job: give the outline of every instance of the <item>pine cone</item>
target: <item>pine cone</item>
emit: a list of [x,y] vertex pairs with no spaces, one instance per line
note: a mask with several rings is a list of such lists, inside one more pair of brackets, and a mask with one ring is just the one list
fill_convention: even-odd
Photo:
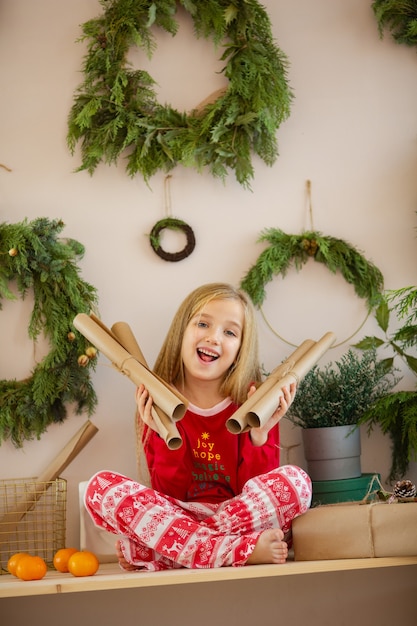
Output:
[[318,244],[316,240],[312,239],[311,240],[306,238],[302,240],[302,246],[309,256],[314,256],[316,253],[318,248]]
[[393,495],[398,498],[414,498],[417,494],[417,490],[415,485],[409,480],[400,480],[402,481],[397,481],[394,487]]

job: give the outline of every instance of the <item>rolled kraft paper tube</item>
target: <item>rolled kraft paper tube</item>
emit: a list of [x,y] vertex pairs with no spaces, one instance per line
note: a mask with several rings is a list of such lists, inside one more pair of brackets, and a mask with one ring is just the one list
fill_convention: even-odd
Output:
[[98,429],[91,421],[87,421],[75,434],[62,450],[41,474],[38,476],[37,480],[41,482],[43,481],[48,482],[56,479],[76,457],[90,440],[93,438],[98,431]]
[[231,433],[236,434],[248,429],[247,415],[262,397],[289,371],[293,368],[296,362],[315,342],[312,340],[305,340],[293,353],[272,371],[268,377],[258,388],[250,398],[248,398],[226,423],[226,427]]
[[[258,389],[234,414],[226,423],[228,430],[236,435],[250,427],[260,427],[266,423],[278,406],[279,400],[283,395],[282,388],[288,386],[293,382],[299,382],[335,341],[336,337],[334,333],[328,332],[317,342],[308,339],[300,345],[268,378]],[[253,400],[257,393],[257,399]]]
[[[124,348],[143,365],[149,370],[149,367],[138,343],[129,325],[125,322],[116,322],[111,328],[111,333],[122,346]],[[171,392],[187,407],[188,405],[188,400],[177,390],[173,390],[170,385],[156,374],[152,371],[152,375]]]
[[98,431],[96,426],[88,420],[77,432],[41,474],[35,479],[27,484],[25,495],[16,504],[14,510],[7,512],[0,520],[0,537],[15,531],[16,524],[22,520],[28,512],[32,510],[36,503],[45,492],[50,485],[45,483],[51,483],[59,476],[81,451],[85,446]]
[[[163,440],[169,449],[174,450],[180,448],[183,442],[179,432],[174,422],[157,406],[153,406],[151,413],[158,430],[158,434]],[[129,325],[125,322],[117,322],[111,327],[111,331],[119,343],[142,364],[147,368],[147,363],[139,345]]]
[[86,314],[81,313],[76,316],[73,322],[75,327],[85,337],[102,353],[109,358],[112,363],[120,372],[124,374],[134,383],[138,386],[142,384],[147,388],[153,399],[156,406],[160,407],[162,411],[175,420],[182,419],[186,410],[186,406],[171,389],[158,378],[145,366],[120,345],[118,341],[113,338],[111,332],[107,332],[101,324],[97,324],[91,317]]
[[159,435],[170,450],[175,450],[180,448],[183,443],[181,436],[175,423],[158,407],[152,407],[151,413]]
[[120,344],[132,355],[140,362],[147,367],[147,363],[145,358],[139,345],[129,325],[125,322],[117,322],[112,325],[111,330],[112,333]]
[[336,337],[334,333],[328,332],[318,341],[302,356],[296,362],[291,370],[266,394],[259,401],[248,414],[247,418],[248,422],[251,427],[261,427],[267,422],[278,405],[278,400],[283,394],[282,388],[289,386],[293,382],[299,383],[308,372],[331,346],[335,341]]

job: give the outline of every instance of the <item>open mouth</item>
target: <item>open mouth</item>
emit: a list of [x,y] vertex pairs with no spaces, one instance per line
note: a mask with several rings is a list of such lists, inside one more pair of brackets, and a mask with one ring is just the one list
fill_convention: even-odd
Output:
[[220,357],[217,353],[207,349],[203,348],[197,348],[197,353],[200,359],[204,362],[211,362],[216,360]]

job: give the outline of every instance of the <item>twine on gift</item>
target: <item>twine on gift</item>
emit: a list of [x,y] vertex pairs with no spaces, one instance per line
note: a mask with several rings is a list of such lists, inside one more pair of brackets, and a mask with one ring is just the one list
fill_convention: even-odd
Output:
[[[387,494],[382,485],[378,474],[374,474],[369,484],[367,492],[360,503],[368,506],[367,512],[368,524],[368,534],[370,549],[370,557],[375,557],[375,546],[372,519],[373,509],[375,505],[381,504],[380,494]],[[374,488],[376,483],[378,488]]]
[[[376,499],[381,500],[381,498],[386,501],[391,494],[385,490],[381,483],[380,479],[378,474],[374,474],[369,484],[367,492],[363,498],[360,502],[360,504],[368,504],[375,501]],[[374,488],[375,482],[378,488]]]
[[372,512],[373,508],[377,503],[373,502],[375,503],[370,503],[368,506],[368,530],[370,549],[370,555],[372,558],[376,556],[375,553],[374,536],[373,532],[372,517]]
[[[398,495],[394,491],[392,492],[386,491],[382,485],[378,474],[374,474],[370,482],[367,493],[365,495],[360,504],[383,503],[393,504],[394,503],[402,503],[417,502],[417,497],[410,497]],[[379,488],[373,490],[374,484],[376,483]]]

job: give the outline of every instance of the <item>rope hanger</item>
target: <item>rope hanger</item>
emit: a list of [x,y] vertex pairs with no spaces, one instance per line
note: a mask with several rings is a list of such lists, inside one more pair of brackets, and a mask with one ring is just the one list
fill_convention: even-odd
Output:
[[[172,217],[172,208],[171,189],[170,182],[173,175],[167,174],[164,180],[164,207],[165,217],[154,225],[149,236],[151,246],[157,255],[164,260],[172,262],[177,262],[186,258],[194,251],[196,241],[194,233],[191,227],[185,221]],[[172,253],[164,250],[161,245],[160,236],[161,232],[166,229],[176,231],[180,231],[186,236],[186,244],[184,248],[178,252]]]
[[[305,222],[309,221],[311,231],[315,233],[313,212],[312,193],[312,185],[311,180],[307,179],[306,184],[306,217]],[[297,347],[297,344],[291,342],[283,337],[271,324],[267,318],[261,304],[259,310],[266,325],[273,334],[284,343],[292,347]],[[329,349],[334,349],[339,347],[348,342],[363,328],[369,317],[371,311],[369,308],[365,317],[357,329],[346,338],[337,343],[333,344]],[[314,253],[310,255],[313,257],[317,247],[313,247]],[[304,228],[304,232],[309,229]]]

